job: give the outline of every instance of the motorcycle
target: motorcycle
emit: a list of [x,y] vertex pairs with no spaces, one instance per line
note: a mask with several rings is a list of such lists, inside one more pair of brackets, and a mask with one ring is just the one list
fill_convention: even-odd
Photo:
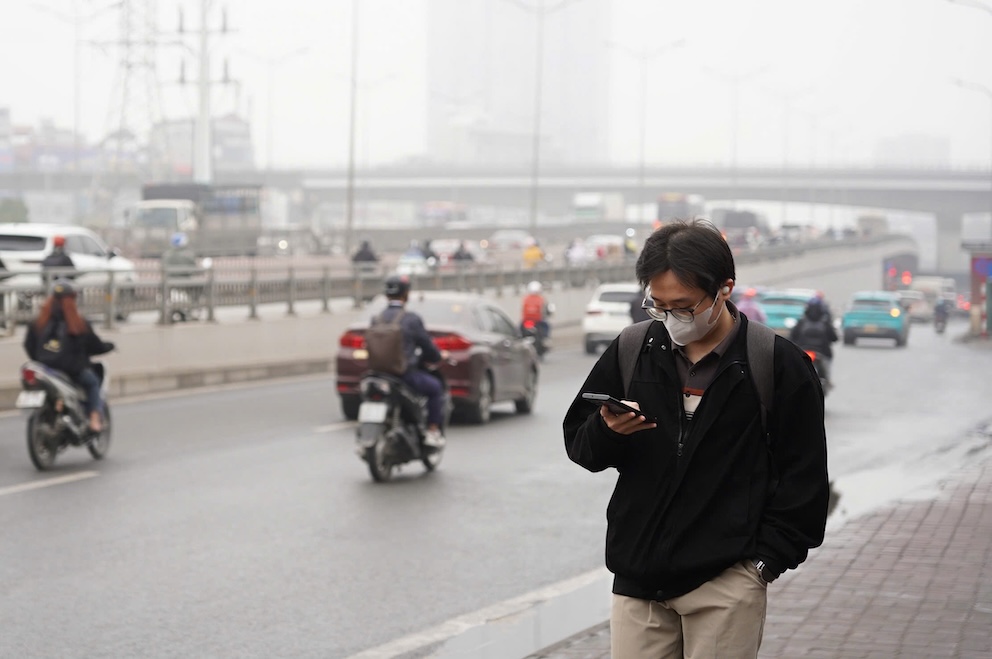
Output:
[[536,322],[532,320],[525,320],[520,325],[522,336],[526,339],[531,339],[538,357],[543,360],[543,358],[550,348],[549,339],[545,337],[538,327]]
[[41,471],[51,469],[58,454],[69,447],[86,447],[94,459],[102,460],[108,452],[111,438],[111,413],[105,397],[109,382],[103,363],[94,363],[92,367],[101,381],[101,396],[103,400],[103,426],[101,432],[95,433],[89,429],[88,416],[83,406],[86,395],[83,389],[64,374],[36,361],[29,361],[22,366],[21,375],[22,390],[16,399],[15,406],[20,409],[30,410],[27,426],[27,438],[28,452],[34,466]]
[[[398,377],[378,372],[369,372],[360,383],[361,399],[358,415],[358,424],[356,440],[356,454],[367,463],[372,479],[377,483],[391,480],[394,471],[409,462],[420,461],[428,472],[435,470],[442,460],[443,448],[424,447],[423,442],[427,428],[427,397],[413,390]],[[442,382],[444,394],[444,419],[441,429],[445,431],[451,410],[451,402],[447,385],[439,371],[432,371]]]
[[946,328],[947,320],[946,316],[936,315],[934,321],[934,326],[936,334],[943,334]]
[[820,379],[821,387],[825,397],[833,387],[827,371],[828,368],[824,360],[826,359],[823,355],[815,351],[807,350],[806,353],[810,358],[817,374]]
[[204,296],[205,278],[203,274],[212,268],[212,257],[205,257],[201,262],[202,272],[191,270],[181,270],[171,273],[171,284],[168,288],[167,295],[167,318],[170,323],[179,323],[199,319],[204,305]]

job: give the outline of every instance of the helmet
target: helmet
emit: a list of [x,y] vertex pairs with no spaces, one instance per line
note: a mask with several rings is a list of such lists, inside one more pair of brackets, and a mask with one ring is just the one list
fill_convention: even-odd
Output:
[[539,281],[535,280],[529,283],[527,289],[528,293],[535,294],[541,293],[542,289],[542,285]]
[[53,283],[52,290],[52,295],[57,298],[70,297],[75,297],[76,293],[71,283],[68,279],[58,279]]
[[387,297],[394,298],[401,297],[409,292],[411,286],[409,277],[405,276],[395,275],[390,277],[385,281],[384,292]]
[[176,232],[171,237],[170,242],[173,247],[185,247],[188,243],[188,238],[186,234],[181,232]]
[[824,317],[826,310],[826,306],[823,301],[823,300],[818,297],[814,297],[808,300],[804,315],[810,319],[810,320],[817,321]]
[[55,235],[52,240],[54,247],[64,247],[65,241],[65,237],[61,235]]

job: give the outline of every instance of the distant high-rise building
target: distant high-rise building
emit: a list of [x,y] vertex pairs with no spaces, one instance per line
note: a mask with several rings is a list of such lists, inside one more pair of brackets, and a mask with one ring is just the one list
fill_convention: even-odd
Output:
[[[538,0],[521,0],[520,4],[534,7],[532,12],[514,3],[495,0],[428,0],[427,53],[427,157],[433,161],[485,165],[517,165],[531,162],[534,128]],[[610,35],[610,0],[580,0],[544,14],[544,59],[541,101],[541,162],[595,163],[608,161],[608,131],[609,57],[604,45]]]

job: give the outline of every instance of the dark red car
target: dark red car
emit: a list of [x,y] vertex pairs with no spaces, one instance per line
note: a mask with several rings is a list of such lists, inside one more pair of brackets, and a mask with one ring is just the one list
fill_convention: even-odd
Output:
[[[455,411],[475,423],[485,423],[489,420],[492,404],[512,400],[518,413],[531,413],[536,396],[539,371],[539,361],[531,340],[523,338],[517,326],[503,310],[477,295],[459,293],[426,291],[411,293],[406,309],[419,314],[437,346],[446,357],[441,369],[447,381]],[[337,390],[341,398],[343,415],[350,420],[357,419],[360,402],[359,383],[368,367],[364,333],[369,323],[365,322],[351,325],[340,338],[336,362]],[[385,298],[377,297],[367,310],[369,320],[385,308]]]

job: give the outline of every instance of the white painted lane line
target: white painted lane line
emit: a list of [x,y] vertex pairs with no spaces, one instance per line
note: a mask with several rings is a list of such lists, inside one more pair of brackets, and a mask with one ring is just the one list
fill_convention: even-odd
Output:
[[340,430],[351,429],[356,426],[356,422],[348,421],[338,423],[314,427],[313,432],[317,433],[334,432]]
[[[543,603],[563,596],[599,582],[605,584],[604,592],[608,593],[608,587],[612,582],[612,575],[604,568],[597,569],[471,613],[453,618],[434,627],[355,654],[346,659],[388,659],[418,650],[426,646],[449,640],[470,630],[520,615]],[[592,622],[576,629],[575,633],[605,619],[604,613]],[[438,654],[443,657],[442,647]]]
[[100,472],[90,471],[85,471],[58,477],[24,483],[16,485],[0,488],[0,496],[3,496],[37,489],[66,484],[98,476]]

